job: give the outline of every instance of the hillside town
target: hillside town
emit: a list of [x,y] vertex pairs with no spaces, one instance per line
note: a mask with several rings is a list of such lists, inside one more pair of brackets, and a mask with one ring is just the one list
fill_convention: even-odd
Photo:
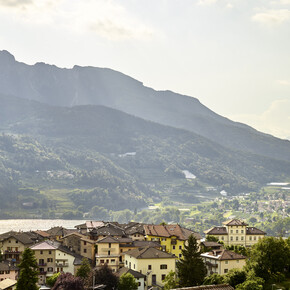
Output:
[[[108,269],[112,275],[118,278],[130,274],[138,285],[137,290],[162,289],[178,289],[170,286],[170,275],[175,282],[171,285],[178,285],[180,268],[178,264],[187,260],[191,245],[196,245],[196,253],[204,268],[203,282],[214,275],[227,275],[237,270],[242,271],[247,262],[247,255],[253,246],[265,239],[266,233],[254,227],[250,226],[242,220],[233,219],[226,222],[221,226],[214,227],[204,232],[206,238],[202,238],[201,234],[176,224],[163,224],[157,225],[132,222],[122,224],[115,222],[89,221],[76,225],[74,229],[68,229],[61,227],[55,227],[45,231],[41,230],[25,232],[7,232],[0,235],[1,258],[0,269],[0,290],[16,289],[21,270],[19,266],[24,259],[24,252],[30,249],[37,263],[37,285],[43,289],[67,289],[65,288],[50,288],[52,277],[57,277],[69,272],[74,277],[78,277],[84,265],[89,265],[89,271],[97,272],[104,268]],[[93,274],[92,285],[82,289],[114,289],[104,283],[98,283]],[[224,284],[215,282],[211,284],[220,284],[222,288],[213,289],[232,289],[230,283]],[[190,286],[201,287],[201,282]],[[189,288],[193,289],[205,289],[203,288]],[[192,262],[196,262],[193,257]]]

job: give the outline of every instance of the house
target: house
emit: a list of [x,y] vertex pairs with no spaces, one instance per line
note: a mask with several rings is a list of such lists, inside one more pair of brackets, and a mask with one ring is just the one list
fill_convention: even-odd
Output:
[[63,237],[69,234],[70,233],[77,231],[73,229],[67,229],[60,226],[56,226],[58,227],[54,227],[46,231],[49,235],[49,238],[52,240],[56,240],[58,241]]
[[152,286],[162,288],[164,284],[163,282],[167,274],[171,271],[175,272],[176,256],[168,253],[164,251],[161,251],[153,247],[147,247],[145,248],[139,248],[132,250],[123,253],[125,262],[125,267],[129,268],[142,274],[146,275],[146,284],[147,288]]
[[59,242],[55,241],[48,240],[37,244],[30,247],[33,251],[37,260],[39,269],[39,284],[41,285],[45,284],[47,277],[51,276],[55,273],[60,272],[67,272],[75,274],[77,270],[81,263],[83,257],[71,251],[67,248],[63,246]]
[[124,230],[127,237],[128,237],[135,241],[144,241],[145,239],[145,235],[144,224],[135,222],[131,222],[129,223],[124,225],[120,225]]
[[78,225],[75,226],[75,227],[79,233],[84,234],[88,233],[94,229],[101,227],[102,227],[106,224],[102,221],[86,221],[85,223]]
[[229,250],[221,249],[223,250],[213,250],[213,251],[201,254],[201,256],[203,259],[205,263],[207,270],[207,275],[212,275],[210,274],[216,273],[222,275],[228,273],[229,270],[236,268],[241,269],[245,266],[246,262],[246,257],[242,255],[236,253]]
[[182,258],[182,251],[184,248],[184,246],[188,239],[190,235],[194,235],[199,245],[201,238],[200,234],[188,229],[184,228],[177,224],[171,224],[169,225],[144,225],[145,234],[146,236],[146,240],[154,241],[160,243],[162,250],[172,254],[179,258]]
[[145,283],[146,275],[142,274],[141,273],[128,268],[127,267],[123,267],[116,273],[118,277],[119,277],[124,274],[130,273],[136,280],[136,281],[138,284],[138,289],[136,290],[145,290]]
[[27,248],[36,243],[44,239],[36,233],[32,232],[12,232],[5,233],[1,235],[0,236],[0,240],[2,248],[3,255],[3,259],[9,261],[14,262],[12,263],[18,262],[21,260],[23,251]]
[[95,241],[88,239],[88,237],[84,235],[77,232],[73,232],[63,237],[59,240],[62,244],[63,245],[70,249],[71,251],[83,256],[91,260],[95,260]]
[[0,281],[7,279],[17,280],[19,271],[18,267],[15,266],[10,262],[5,261],[0,263]]
[[16,288],[17,281],[12,279],[6,278],[8,279],[6,279],[2,281],[0,281],[0,290],[15,290]]
[[126,237],[125,231],[120,227],[112,223],[106,223],[105,225],[97,228],[92,229],[89,233],[89,235],[90,239],[95,241],[99,240],[108,236],[116,238],[119,238]]
[[239,245],[247,247],[251,246],[255,244],[266,235],[266,233],[254,227],[249,227],[244,221],[237,219],[232,219],[232,220],[225,222],[223,227],[214,227],[209,230],[205,231],[205,234],[215,236],[226,245]]
[[202,241],[200,244],[200,245],[202,252],[207,252],[211,250],[219,250],[224,247],[223,246],[223,245],[216,242],[210,241]]

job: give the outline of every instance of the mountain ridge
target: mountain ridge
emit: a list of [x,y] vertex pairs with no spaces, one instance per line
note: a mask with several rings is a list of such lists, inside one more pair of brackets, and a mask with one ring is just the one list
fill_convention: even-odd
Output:
[[[217,114],[202,104],[198,99],[168,91],[156,91],[151,88],[145,87],[142,82],[126,75],[110,69],[102,68],[75,66],[71,69],[64,69],[38,62],[34,65],[28,65],[16,61],[13,55],[0,52],[0,73],[2,77],[0,81],[0,92],[10,95],[30,99],[57,106],[94,105],[101,105],[113,108],[141,118],[165,125],[187,130],[194,132],[226,147],[245,151],[277,159],[290,161],[290,142],[258,131],[245,124],[234,122]],[[5,62],[6,58],[10,60]]]

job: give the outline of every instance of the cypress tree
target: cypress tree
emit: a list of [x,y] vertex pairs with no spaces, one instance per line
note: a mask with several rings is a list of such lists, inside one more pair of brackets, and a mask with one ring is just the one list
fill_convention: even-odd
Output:
[[177,267],[180,287],[187,287],[194,286],[202,284],[207,272],[204,262],[200,255],[200,251],[198,248],[197,242],[194,236],[192,234],[188,240],[188,244],[184,246],[184,248],[182,251],[183,258],[181,258],[177,263]]
[[20,273],[19,278],[16,285],[16,290],[38,290],[39,288],[36,283],[38,282],[38,268],[37,261],[35,257],[34,252],[29,248],[28,248],[24,250],[21,263],[17,266],[20,268]]

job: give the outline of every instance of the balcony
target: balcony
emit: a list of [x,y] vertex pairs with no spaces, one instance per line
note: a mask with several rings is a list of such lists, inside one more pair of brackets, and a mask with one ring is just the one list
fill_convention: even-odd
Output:
[[171,245],[176,245],[177,244],[177,240],[175,239],[171,239]]
[[17,251],[13,250],[5,250],[5,253],[10,254],[18,254],[22,253],[22,251],[18,251],[17,249]]
[[46,266],[48,264],[46,263],[42,262],[44,263],[38,263],[38,266],[42,267],[40,266]]
[[54,264],[58,267],[67,267],[70,265],[66,262],[57,262]]
[[214,267],[212,268],[218,267],[218,264],[214,264],[208,261],[206,261],[205,264],[210,267]]
[[46,275],[47,272],[45,271],[41,271],[40,270],[39,275]]

